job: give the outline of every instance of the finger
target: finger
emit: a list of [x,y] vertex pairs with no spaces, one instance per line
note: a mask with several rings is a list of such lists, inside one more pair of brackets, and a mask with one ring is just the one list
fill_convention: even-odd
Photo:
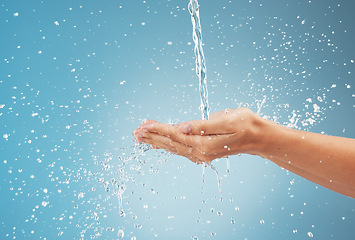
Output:
[[188,158],[193,161],[197,163],[199,162],[206,161],[205,157],[207,156],[205,155],[199,151],[194,147],[189,146],[173,140],[168,137],[152,133],[145,133],[144,136],[144,140],[150,142],[148,143],[153,144],[157,146],[162,147],[167,150],[183,156]]
[[[232,133],[231,127],[228,123],[228,118],[223,117],[227,115],[225,113],[224,116],[215,119],[209,120],[195,120],[178,124],[179,125],[172,125],[161,123],[154,121],[148,120],[139,127],[136,131],[142,131],[147,130],[150,132],[154,132],[163,135],[171,137],[180,142],[188,141],[192,140],[184,136],[177,133],[181,133],[195,135],[204,135],[223,134]],[[191,145],[190,143],[194,144],[193,142],[189,142],[190,147]]]
[[210,115],[209,120],[212,120],[220,117],[233,111],[234,109],[227,108],[227,109],[213,113]]
[[[148,122],[146,126],[142,126],[142,129],[138,131],[135,136],[138,138],[151,138],[160,140],[165,142],[163,143],[168,145],[170,141],[178,142],[178,143],[192,147],[198,150],[204,156],[196,156],[205,161],[206,156],[210,156],[214,154],[228,154],[231,148],[230,144],[232,144],[235,139],[234,134],[223,134],[203,136],[188,134],[183,134],[178,127],[170,125],[157,122]],[[166,138],[159,138],[154,135],[160,135]],[[151,144],[158,145],[153,143]]]
[[133,135],[135,135],[139,132],[142,131],[143,126],[147,125],[145,124],[150,124],[157,123],[157,121],[151,120],[144,120],[141,125],[136,128],[133,133]]
[[198,164],[202,163],[202,160],[194,156],[196,155],[195,151],[197,151],[191,147],[184,145],[180,143],[176,142],[170,140],[165,137],[154,134],[153,134],[149,136],[153,138],[144,138],[143,140],[145,143],[154,145],[157,148],[164,149],[175,154],[177,154],[183,156],[187,158],[193,162]]
[[202,153],[195,148],[188,146],[172,140],[166,137],[152,133],[145,133],[143,138],[139,138],[139,142],[143,142],[149,144],[150,144],[156,148],[160,149],[164,149],[168,151],[185,157],[198,164],[204,162],[209,163],[213,160],[219,158],[225,157],[234,153],[230,152],[229,153],[229,149],[225,149],[225,147],[220,147],[213,151],[209,151],[206,153]]
[[225,114],[224,110],[221,111],[213,113],[209,116],[209,120],[212,120],[217,118]]
[[170,147],[171,149],[175,149],[176,153],[180,155],[189,156],[190,156],[203,160],[204,156],[204,154],[203,154],[195,148],[191,146],[189,146],[173,140],[173,139],[160,135],[152,133],[148,133],[150,134],[146,134],[146,138],[150,139],[153,143],[155,145],[163,144],[166,146]]
[[[236,140],[240,138],[237,133],[229,134],[219,134],[203,136],[188,134],[184,134],[175,126],[170,125],[151,121],[146,123],[149,126],[142,126],[141,130],[137,131],[135,136],[138,138],[151,138],[158,141],[162,142],[167,145],[172,141],[185,145],[192,147],[197,150],[201,154],[195,154],[195,156],[202,160],[208,160],[220,157],[224,155],[231,155],[238,152],[235,145]],[[154,142],[152,142],[153,145],[160,146]],[[159,136],[165,137],[161,139]]]
[[141,135],[147,133],[154,133],[163,136],[185,145],[192,146],[196,148],[199,146],[201,136],[188,135],[181,132],[180,128],[181,127],[172,125],[161,123],[154,121],[147,121],[146,123],[142,124],[140,129],[137,130],[136,135]]
[[233,132],[233,129],[229,120],[226,116],[226,114],[221,116],[220,117],[209,120],[196,120],[183,123],[181,123],[179,127],[181,131],[182,132],[186,134],[199,135],[207,135],[224,134],[228,134]]

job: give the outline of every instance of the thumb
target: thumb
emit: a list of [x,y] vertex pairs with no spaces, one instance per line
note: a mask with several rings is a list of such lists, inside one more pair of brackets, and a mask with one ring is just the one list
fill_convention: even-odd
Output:
[[186,122],[179,124],[179,127],[181,132],[186,134],[199,135],[208,135],[221,134],[225,134],[232,133],[230,124],[227,124],[228,120],[224,118],[220,117],[215,119],[209,120],[197,120]]

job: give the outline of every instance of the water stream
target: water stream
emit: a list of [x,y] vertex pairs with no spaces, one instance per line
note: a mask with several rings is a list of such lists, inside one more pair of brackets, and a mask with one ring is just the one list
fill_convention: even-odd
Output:
[[202,119],[208,120],[209,118],[210,109],[208,101],[208,96],[207,81],[206,74],[207,70],[206,67],[206,63],[203,50],[202,35],[200,19],[199,14],[199,5],[197,0],[190,0],[188,7],[189,11],[191,15],[191,19],[193,27],[193,40],[195,44],[194,50],[196,58],[196,73],[199,79],[199,89],[201,101],[200,109],[202,112]]
[[[200,21],[199,10],[199,5],[197,0],[190,0],[188,7],[189,11],[191,15],[191,20],[193,27],[193,40],[195,45],[194,50],[195,55],[196,59],[196,74],[199,79],[199,89],[201,102],[200,107],[202,114],[202,120],[209,120],[210,108],[208,101],[207,77],[206,72],[207,74],[206,61],[204,55],[203,49],[202,34],[202,30]],[[202,167],[203,168],[207,165],[215,172],[217,179],[218,186],[220,194],[220,198],[222,202],[222,193],[219,175],[215,167],[211,164],[203,164]],[[204,182],[204,169],[203,170],[202,177],[203,177],[202,181]]]

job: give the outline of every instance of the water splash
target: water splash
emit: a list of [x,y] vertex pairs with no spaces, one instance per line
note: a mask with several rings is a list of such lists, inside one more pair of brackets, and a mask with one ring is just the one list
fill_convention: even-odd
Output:
[[[142,157],[151,149],[148,144],[140,143],[134,143],[136,145],[119,149],[123,150],[127,150],[132,148],[131,154],[128,156],[122,156],[118,157],[119,163],[118,170],[116,173],[119,177],[116,179],[112,179],[112,184],[115,188],[115,192],[118,198],[119,210],[119,214],[122,218],[126,216],[123,206],[123,195],[126,189],[126,183],[130,181],[132,178],[127,172],[128,169],[133,169],[139,171],[143,165],[147,165],[145,161],[142,161]],[[167,159],[172,155],[172,153],[166,152],[161,152],[160,154],[156,154],[154,157],[158,158],[163,157]],[[105,160],[114,158],[111,154],[106,153],[105,156]],[[103,181],[105,189],[109,185],[108,181]],[[127,164],[132,165],[127,167]]]

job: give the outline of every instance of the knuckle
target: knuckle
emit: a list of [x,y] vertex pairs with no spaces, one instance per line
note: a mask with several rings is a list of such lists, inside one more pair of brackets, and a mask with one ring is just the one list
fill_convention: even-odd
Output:
[[203,135],[206,134],[206,122],[204,121],[202,121],[199,129],[198,130],[199,132],[198,133],[199,135]]
[[152,120],[144,120],[142,124],[142,125],[146,125],[144,126],[149,125],[153,125],[159,122]]
[[239,113],[244,115],[245,116],[250,116],[254,114],[250,109],[245,107],[240,107],[242,108],[235,109],[239,111]]
[[244,107],[238,107],[240,108],[236,108],[235,110],[242,111],[250,110],[248,108]]
[[177,133],[180,137],[181,135],[181,141],[183,142],[180,142],[186,145],[195,145],[195,141],[194,140],[193,135],[183,134]]
[[226,120],[226,125],[227,131],[233,131],[235,126],[234,127],[235,123],[235,119],[234,116],[232,117],[228,117]]

